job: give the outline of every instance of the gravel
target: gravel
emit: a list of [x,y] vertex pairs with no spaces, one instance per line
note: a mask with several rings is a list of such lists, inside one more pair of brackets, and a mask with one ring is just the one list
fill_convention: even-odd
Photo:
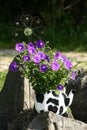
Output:
[[6,49],[4,50],[0,50],[0,57],[3,56],[16,56],[17,55],[17,51],[16,51],[12,49]]

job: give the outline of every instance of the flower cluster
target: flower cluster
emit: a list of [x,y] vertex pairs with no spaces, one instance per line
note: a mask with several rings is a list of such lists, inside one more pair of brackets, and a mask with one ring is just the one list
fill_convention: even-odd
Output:
[[[36,93],[43,93],[45,92],[53,89],[57,90],[63,90],[66,80],[68,80],[68,78],[73,78],[71,79],[75,80],[75,72],[72,71],[72,68],[73,66],[70,60],[64,55],[60,52],[55,52],[54,50],[50,49],[50,48],[47,44],[46,45],[42,39],[40,39],[34,43],[30,42],[27,45],[25,42],[19,43],[17,43],[15,47],[16,51],[18,51],[20,56],[18,60],[19,60],[21,65],[20,67],[20,71],[22,71],[24,75],[28,78],[32,85]],[[12,62],[10,66],[10,70],[13,71],[17,71],[17,68],[18,66],[16,62]]]

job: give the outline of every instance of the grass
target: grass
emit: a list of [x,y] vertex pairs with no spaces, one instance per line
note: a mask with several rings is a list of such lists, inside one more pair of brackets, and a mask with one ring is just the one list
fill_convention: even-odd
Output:
[[0,92],[2,90],[5,80],[7,72],[0,72]]

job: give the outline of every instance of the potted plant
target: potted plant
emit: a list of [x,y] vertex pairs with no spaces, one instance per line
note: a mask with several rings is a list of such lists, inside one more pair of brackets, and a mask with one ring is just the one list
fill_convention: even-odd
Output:
[[[41,39],[40,39],[34,43],[33,43],[30,41],[27,45],[25,42],[17,43],[15,47],[16,51],[19,52],[19,56],[18,60],[19,60],[21,65],[20,66],[19,68],[22,73],[28,78],[30,83],[31,83],[33,88],[35,91],[35,108],[38,113],[44,111],[52,111],[57,114],[62,114],[66,112],[68,107],[69,106],[71,105],[73,98],[73,90],[70,91],[69,95],[66,94],[65,85],[65,83],[68,79],[73,78],[71,79],[75,80],[75,73],[73,70],[73,66],[71,62],[65,55],[60,52],[56,52],[49,47],[47,43],[46,43]],[[10,66],[10,71],[17,71],[18,66],[16,62],[12,62]]]

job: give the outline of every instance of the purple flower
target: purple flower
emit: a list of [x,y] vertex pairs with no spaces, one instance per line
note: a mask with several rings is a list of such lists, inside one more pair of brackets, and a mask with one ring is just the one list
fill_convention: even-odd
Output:
[[24,43],[17,43],[15,47],[16,51],[21,52],[23,52],[25,48]]
[[76,74],[73,70],[71,77],[72,80],[75,80]]
[[49,63],[50,61],[50,57],[49,56],[45,54],[45,61],[46,59]]
[[47,68],[46,64],[42,64],[41,66],[40,64],[40,71],[43,72],[43,73],[47,71],[48,67]]
[[52,70],[56,71],[59,70],[60,66],[61,65],[57,62],[53,62],[51,65]]
[[10,71],[17,71],[17,64],[14,60],[10,65],[9,68]]
[[35,54],[36,53],[36,49],[33,47],[28,45],[28,50],[29,54]]
[[34,45],[31,41],[30,43],[29,41],[28,46],[33,47],[34,47]]
[[42,60],[45,59],[45,54],[41,51],[40,51],[37,53],[41,60],[42,58]]
[[67,60],[66,59],[65,66],[69,71],[71,69],[73,65],[72,65],[71,61]]
[[62,62],[66,62],[67,58],[65,55],[60,55],[59,58]]
[[54,56],[54,59],[57,60],[61,54],[60,52],[56,52]]
[[36,63],[36,64],[40,63],[41,60],[38,54],[37,54],[32,57],[32,61]]
[[29,55],[25,55],[23,58],[24,61],[30,61],[30,56]]
[[36,42],[36,47],[39,48],[43,48],[44,47],[44,43],[41,39]]
[[57,88],[59,90],[63,90],[64,87],[62,85],[58,85]]

